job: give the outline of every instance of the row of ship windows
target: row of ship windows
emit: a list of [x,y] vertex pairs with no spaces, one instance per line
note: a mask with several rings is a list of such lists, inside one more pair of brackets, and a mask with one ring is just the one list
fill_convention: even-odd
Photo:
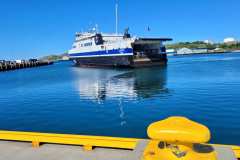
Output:
[[81,44],[81,47],[86,46],[92,46],[92,42],[88,42],[90,43]]
[[[92,46],[92,42],[90,42],[88,43],[80,44],[80,47]],[[73,48],[76,48],[78,46],[74,45]]]

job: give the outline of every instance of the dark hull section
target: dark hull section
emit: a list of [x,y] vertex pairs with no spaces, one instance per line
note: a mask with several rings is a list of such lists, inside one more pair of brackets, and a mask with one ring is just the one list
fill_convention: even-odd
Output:
[[140,67],[144,67],[159,66],[166,65],[168,60],[167,59],[167,55],[165,54],[151,54],[153,55],[148,54],[150,55],[145,55],[142,57],[134,56],[132,66],[136,68]]
[[108,56],[104,57],[96,57],[84,58],[80,58],[74,59],[76,65],[84,67],[99,67],[97,66],[104,67],[127,67],[131,66],[132,58],[132,56]]
[[133,68],[142,67],[159,66],[164,65],[167,63],[167,56],[164,54],[160,54],[162,55],[144,57],[128,56],[115,56],[97,57],[79,58],[73,59],[77,66],[86,67],[129,67]]

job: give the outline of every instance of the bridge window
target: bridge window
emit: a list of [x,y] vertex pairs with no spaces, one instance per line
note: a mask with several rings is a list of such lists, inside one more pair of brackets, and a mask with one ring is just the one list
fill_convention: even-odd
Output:
[[92,46],[92,42],[88,42],[90,43],[86,43],[84,44],[85,48],[87,46]]

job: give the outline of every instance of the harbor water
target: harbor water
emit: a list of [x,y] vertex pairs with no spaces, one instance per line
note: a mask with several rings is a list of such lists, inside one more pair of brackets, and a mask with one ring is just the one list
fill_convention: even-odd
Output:
[[28,131],[90,135],[147,138],[146,129],[150,123],[172,116],[184,116],[208,126],[212,132],[212,143],[235,144],[240,145],[240,54],[236,53],[230,54],[201,55],[169,57],[169,62],[167,66],[163,67],[139,69],[109,69],[83,68],[75,67],[72,62],[60,62],[50,66],[46,66],[38,68],[31,68],[0,73],[0,130]]

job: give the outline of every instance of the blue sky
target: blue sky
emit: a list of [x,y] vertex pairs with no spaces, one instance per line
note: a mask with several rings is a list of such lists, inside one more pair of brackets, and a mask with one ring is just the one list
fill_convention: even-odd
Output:
[[[115,0],[1,0],[0,11],[0,59],[17,59],[43,56],[44,55],[62,53],[71,47],[74,37],[74,32],[84,30],[97,23],[101,31],[106,32],[114,32],[115,17],[114,12]],[[209,39],[215,41],[220,41],[226,37],[232,36],[240,39],[240,0],[120,0],[119,13],[120,19],[119,30],[122,31],[126,27],[130,27],[130,32],[135,35],[146,36],[170,37],[177,41],[189,41]],[[148,25],[151,29],[150,33],[146,31]]]

